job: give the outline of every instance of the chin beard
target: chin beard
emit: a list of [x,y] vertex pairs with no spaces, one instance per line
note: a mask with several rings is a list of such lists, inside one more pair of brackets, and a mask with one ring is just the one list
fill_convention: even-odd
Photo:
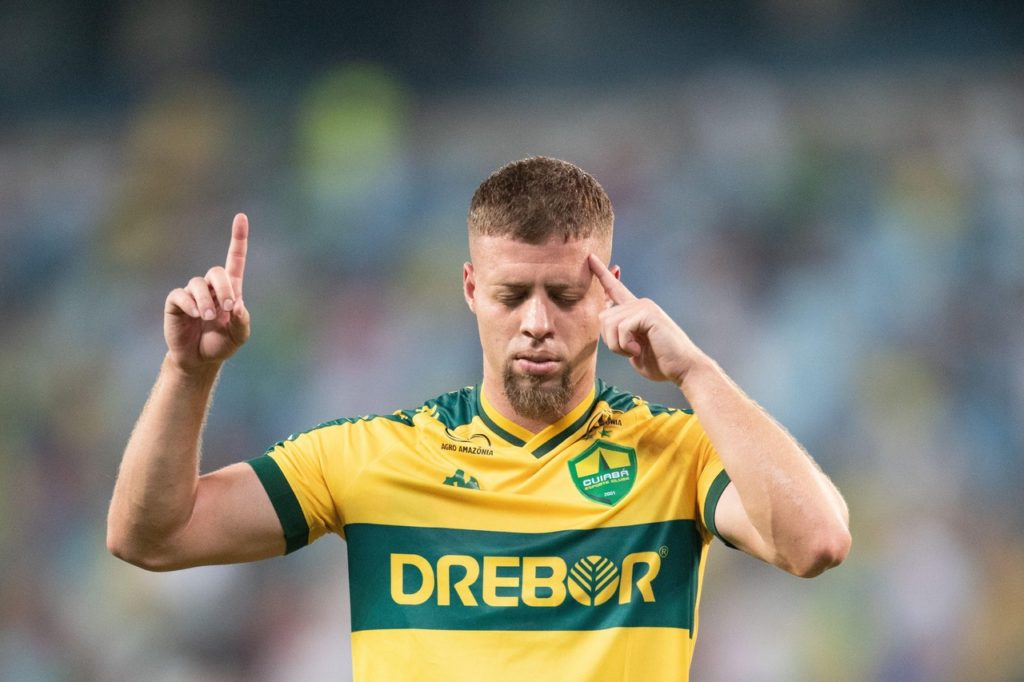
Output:
[[560,418],[567,412],[572,394],[569,367],[565,369],[559,377],[538,377],[514,373],[511,362],[504,367],[503,381],[505,394],[512,408],[522,417],[533,420],[553,422]]

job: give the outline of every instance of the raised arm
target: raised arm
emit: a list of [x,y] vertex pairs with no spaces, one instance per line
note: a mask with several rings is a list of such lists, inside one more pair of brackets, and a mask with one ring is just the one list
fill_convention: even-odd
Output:
[[198,473],[201,434],[220,366],[244,344],[250,334],[250,317],[242,298],[249,225],[245,214],[235,216],[225,267],[212,267],[204,277],[193,277],[185,287],[170,291],[164,306],[164,334],[168,349],[154,387],[129,440],[123,456],[108,515],[107,546],[115,556],[150,570],[169,570],[197,565],[254,560],[284,553],[285,543],[278,517],[252,468],[242,462],[201,477]]
[[635,370],[653,381],[672,381],[683,392],[708,435],[732,481],[719,500],[714,521],[720,534],[739,548],[798,576],[811,577],[842,562],[849,550],[848,509],[838,490],[793,437],[736,385],[710,357],[700,350],[668,315],[650,299],[638,299],[595,255],[589,256],[589,263],[612,305],[602,313],[602,336],[611,350],[628,358]]

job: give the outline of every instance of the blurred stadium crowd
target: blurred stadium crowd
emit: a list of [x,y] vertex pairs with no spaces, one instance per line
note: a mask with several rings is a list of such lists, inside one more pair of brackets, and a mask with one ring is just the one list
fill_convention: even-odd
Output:
[[[561,43],[554,28],[578,3],[526,4],[521,16],[492,3],[453,3],[441,17],[460,31],[484,13],[502,26],[498,40],[437,41],[426,66],[405,42],[421,17],[407,17],[360,53],[301,55],[301,39],[275,43],[280,55],[248,73],[238,30],[227,62],[209,57],[229,18],[191,6],[113,4],[91,25],[48,33],[46,19],[69,3],[43,3],[19,29],[4,21],[0,157],[0,680],[245,680],[345,679],[349,673],[344,546],[335,539],[266,563],[152,575],[118,562],[104,551],[105,513],[120,453],[162,359],[161,309],[165,293],[224,258],[232,213],[244,209],[252,220],[246,300],[254,318],[254,338],[224,370],[204,443],[204,470],[257,455],[282,437],[332,418],[400,409],[479,379],[479,340],[460,293],[465,211],[477,182],[506,161],[538,153],[566,158],[588,169],[607,187],[617,211],[615,260],[632,290],[655,299],[753,395],[797,435],[844,491],[852,511],[854,546],[846,565],[812,582],[798,581],[720,546],[710,554],[693,678],[701,680],[1009,680],[1024,676],[1024,223],[1024,54],[1017,44],[972,56],[969,49],[824,66],[778,53],[770,66],[719,50],[695,66],[646,70],[640,48],[630,54],[636,68],[602,71],[615,60],[598,44]],[[857,12],[864,3],[833,1],[803,16],[793,2],[751,3],[772,10],[749,20],[750,31],[767,30],[796,11],[823,40],[843,45],[885,23]],[[601,377],[656,402],[680,404],[670,389],[646,383],[616,356],[603,355]],[[451,66],[457,54],[490,65],[535,40],[544,46],[535,63],[520,54],[518,75],[499,77]],[[109,20],[116,26],[104,65],[61,67],[59,37],[78,36],[62,54],[81,58]],[[542,64],[553,56],[580,68],[586,78],[552,77]],[[452,89],[425,75],[432,63],[464,78]],[[653,11],[626,22],[622,27],[656,30]],[[62,81],[81,75],[73,93],[58,92]]]

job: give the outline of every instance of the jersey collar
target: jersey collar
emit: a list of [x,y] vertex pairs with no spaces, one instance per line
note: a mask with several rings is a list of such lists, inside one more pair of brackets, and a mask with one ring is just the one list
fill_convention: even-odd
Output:
[[497,435],[511,444],[525,449],[539,459],[550,452],[586,424],[597,401],[598,390],[595,383],[585,398],[564,416],[535,434],[501,415],[486,398],[482,382],[478,387],[477,393],[479,403],[477,407],[478,414],[487,427]]

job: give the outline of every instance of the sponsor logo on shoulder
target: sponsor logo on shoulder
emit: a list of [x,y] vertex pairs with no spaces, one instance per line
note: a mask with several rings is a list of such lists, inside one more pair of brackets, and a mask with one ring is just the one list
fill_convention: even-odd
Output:
[[582,439],[590,440],[599,436],[604,437],[611,436],[611,428],[623,426],[620,417],[623,413],[617,410],[611,411],[605,410],[593,415],[588,423]]

